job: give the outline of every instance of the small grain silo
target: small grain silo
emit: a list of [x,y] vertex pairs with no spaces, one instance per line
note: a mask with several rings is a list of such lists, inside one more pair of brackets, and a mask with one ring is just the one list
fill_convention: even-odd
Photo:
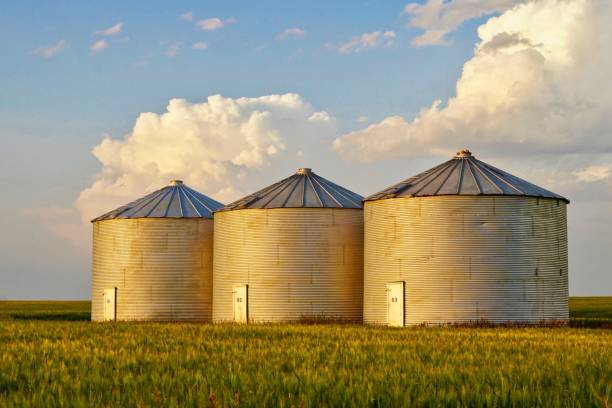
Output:
[[362,197],[317,175],[307,168],[300,168],[295,174],[227,206],[213,215],[215,224],[213,288],[213,322],[277,322],[319,320],[350,322],[361,322],[363,306],[363,224]]
[[371,324],[406,325],[482,322],[499,323],[563,324],[568,322],[568,259],[566,209],[567,199],[507,173],[477,159],[467,150],[461,150],[453,159],[364,199],[364,321]]
[[119,320],[187,320],[210,321],[212,317],[212,261],[213,227],[212,212],[222,207],[220,203],[188,187],[178,180],[174,180],[167,186],[93,220],[92,311],[92,321]]

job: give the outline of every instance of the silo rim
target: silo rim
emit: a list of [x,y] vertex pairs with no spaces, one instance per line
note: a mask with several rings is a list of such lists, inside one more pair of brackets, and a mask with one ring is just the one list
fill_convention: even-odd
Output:
[[281,210],[313,210],[317,211],[326,210],[356,210],[363,211],[363,207],[274,207],[270,208],[245,208],[225,209],[221,209],[213,211],[213,215],[219,213],[230,213],[239,211],[254,210],[258,211]]
[[89,222],[93,224],[109,221],[130,220],[144,220],[142,219],[149,220],[183,220],[181,219],[188,220],[211,220],[212,222],[213,217],[191,217],[169,216],[164,217],[123,217],[119,218],[97,219],[93,219]]
[[546,200],[550,200],[561,201],[567,204],[571,203],[567,198],[561,197],[549,197],[533,195],[520,195],[498,194],[460,194],[462,195],[454,194],[439,194],[435,195],[391,195],[379,198],[364,198],[363,203],[397,199],[429,198],[446,197],[467,197],[471,198],[478,197],[494,197],[508,197],[520,199],[523,198],[533,198]]

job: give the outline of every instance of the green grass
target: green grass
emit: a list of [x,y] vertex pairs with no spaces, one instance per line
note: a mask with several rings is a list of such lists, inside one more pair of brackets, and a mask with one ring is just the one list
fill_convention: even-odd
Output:
[[67,321],[90,320],[90,311],[91,305],[90,301],[0,301],[0,319],[35,320],[50,320]]
[[570,317],[572,326],[581,327],[603,327],[612,329],[612,297],[572,297],[569,302],[570,308]]
[[[612,329],[581,327],[559,328],[416,328],[398,329],[379,327],[327,325],[230,325],[155,323],[88,323],[88,302],[0,302],[0,406],[301,406],[532,406],[612,406]],[[610,298],[578,298],[571,301],[572,322],[594,321],[605,326],[612,321],[612,303]]]

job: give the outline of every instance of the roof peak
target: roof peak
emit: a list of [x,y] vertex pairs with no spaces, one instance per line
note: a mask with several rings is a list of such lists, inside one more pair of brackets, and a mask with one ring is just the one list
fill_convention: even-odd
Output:
[[531,183],[492,166],[475,158],[468,149],[462,149],[451,159],[439,165],[405,180],[366,198],[365,201],[370,201],[382,199],[401,197],[420,197],[458,195],[463,196],[522,196],[558,199],[569,202],[566,198]]
[[465,158],[474,157],[469,149],[461,149],[456,153],[455,158]]
[[280,181],[225,206],[221,211],[245,209],[299,208],[345,208],[362,209],[361,201],[363,197],[316,174],[309,168],[299,168],[295,173]]
[[212,218],[212,212],[223,207],[223,204],[199,192],[188,187],[180,180],[171,180],[169,184],[153,192],[114,210],[106,213],[92,220],[92,222],[115,219],[133,218],[131,219],[144,218]]

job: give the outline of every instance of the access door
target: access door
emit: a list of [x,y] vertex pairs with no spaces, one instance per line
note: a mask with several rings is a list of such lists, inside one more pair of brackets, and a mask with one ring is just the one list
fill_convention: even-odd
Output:
[[389,326],[395,326],[404,327],[404,282],[393,282],[387,284],[387,322]]
[[248,285],[243,285],[234,287],[233,292],[233,312],[234,322],[241,323],[248,323]]
[[116,321],[116,300],[117,288],[110,288],[108,289],[104,289],[103,295],[104,309],[104,321]]

